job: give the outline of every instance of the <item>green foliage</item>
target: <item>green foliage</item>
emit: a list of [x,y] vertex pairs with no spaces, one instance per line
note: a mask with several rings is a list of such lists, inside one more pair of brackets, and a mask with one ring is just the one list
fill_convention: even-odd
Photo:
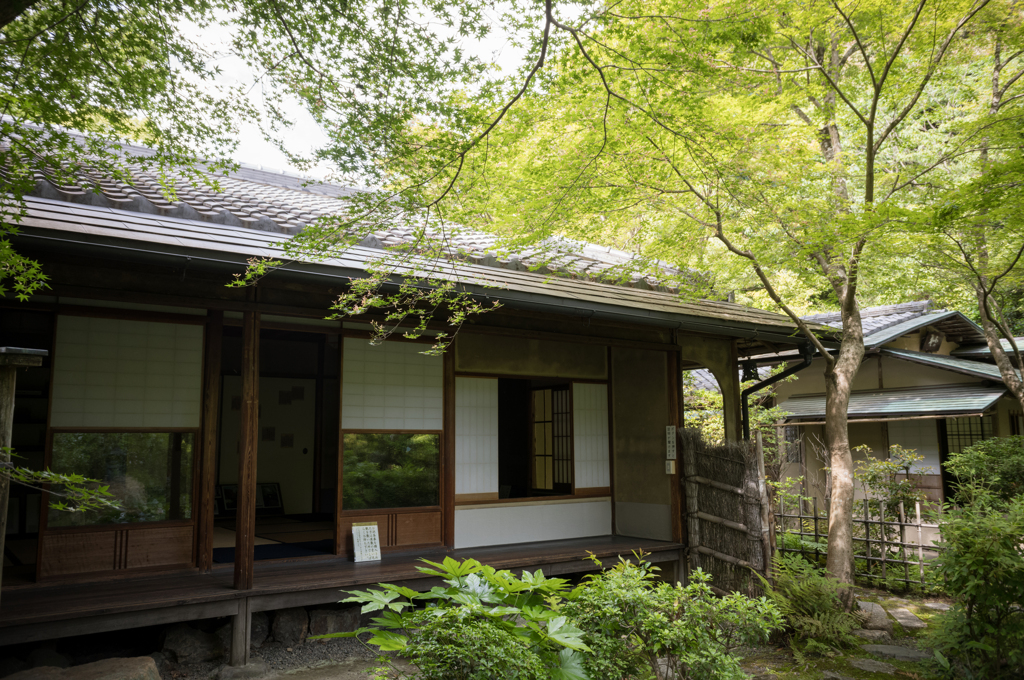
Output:
[[[689,586],[674,586],[657,580],[649,563],[621,562],[615,567],[587,577],[571,591],[566,580],[545,578],[542,572],[524,572],[521,579],[471,560],[457,561],[447,557],[442,563],[428,562],[421,572],[444,579],[446,586],[423,593],[383,583],[380,590],[353,593],[345,602],[361,602],[363,612],[381,612],[370,629],[318,637],[351,637],[371,633],[368,643],[383,651],[398,651],[420,669],[416,677],[426,680],[482,680],[522,678],[542,680],[648,680],[658,677],[728,679],[745,677],[729,650],[737,645],[761,642],[782,622],[777,610],[766,598],[750,599],[735,593],[719,599],[710,591],[709,576],[698,571]],[[382,657],[378,677],[408,677]]]
[[430,506],[439,504],[440,437],[435,434],[363,433],[345,433],[344,438],[344,507],[352,509]]
[[[363,612],[380,612],[372,628],[320,637],[351,637],[368,632],[373,634],[367,642],[383,651],[398,651],[421,670],[417,677],[426,680],[488,680],[492,678],[557,678],[561,680],[583,680],[579,655],[589,651],[581,632],[551,605],[568,592],[568,582],[563,579],[548,579],[540,572],[524,572],[520,578],[507,571],[498,571],[475,560],[456,561],[448,556],[441,564],[424,560],[428,566],[418,568],[425,574],[442,578],[446,583],[422,594],[404,587],[381,583],[380,590],[354,591],[344,602],[361,603]],[[386,657],[382,657],[383,666],[377,672],[387,677],[408,677],[403,671],[388,664]]]
[[829,648],[847,646],[854,641],[849,633],[861,624],[855,615],[845,610],[842,601],[842,592],[849,587],[828,576],[822,571],[799,556],[777,554],[773,560],[774,587],[770,587],[762,580],[771,599],[778,607],[784,618],[795,649],[800,649],[798,645],[804,643],[804,653],[813,651],[823,644]]
[[912,512],[915,503],[925,500],[925,494],[911,477],[911,473],[920,474],[931,474],[931,467],[917,465],[925,458],[914,451],[895,444],[890,446],[888,459],[876,459],[870,452],[870,447],[860,446],[853,450],[869,454],[864,459],[856,462],[854,474],[856,480],[862,484],[866,495],[871,497],[868,502],[871,510],[876,516],[883,516],[897,519],[901,502],[906,512]]
[[1024,494],[1024,436],[1012,436],[987,439],[977,442],[959,453],[952,453],[944,467],[966,485],[962,489],[967,492],[980,486],[985,487],[1001,499],[1007,501],[1016,496]]
[[[0,474],[6,474],[11,482],[38,489],[49,484],[50,509],[68,513],[119,512],[123,510],[119,501],[111,493],[108,485],[103,485],[100,481],[73,473],[59,473],[48,470],[38,471],[18,466],[6,460],[0,463]],[[2,450],[4,458],[18,458],[11,448],[5,446]]]
[[771,631],[781,626],[781,618],[775,606],[765,598],[752,599],[733,593],[718,599],[709,588],[711,576],[699,570],[691,573],[688,586],[673,585],[657,580],[650,564],[620,561],[616,566],[586,577],[583,583],[572,592],[561,609],[583,632],[583,639],[593,652],[582,657],[582,663],[591,679],[605,679],[670,677],[684,679],[717,678],[721,680],[746,677],[729,651],[738,645],[763,643]]
[[947,593],[956,600],[952,609],[939,618],[938,625],[929,630],[929,644],[935,647],[943,676],[998,680],[1024,677],[1024,529],[1024,494],[1005,500],[982,486],[963,483],[959,497],[962,507],[949,505],[942,516],[941,529],[943,551],[937,561],[937,567]]

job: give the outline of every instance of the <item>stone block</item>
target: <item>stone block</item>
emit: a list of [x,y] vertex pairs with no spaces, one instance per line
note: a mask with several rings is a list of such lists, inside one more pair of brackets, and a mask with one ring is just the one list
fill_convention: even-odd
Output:
[[849,660],[849,664],[853,667],[868,672],[878,673],[894,675],[897,669],[890,664],[870,659],[858,658]]
[[926,628],[927,624],[908,609],[904,608],[895,608],[888,613],[906,630],[918,630]]
[[150,656],[126,658],[113,658],[66,668],[46,667],[30,669],[8,676],[8,680],[161,680],[156,664]]
[[252,648],[260,648],[270,635],[270,621],[266,612],[256,612],[251,615],[250,634],[250,644]]
[[891,637],[885,630],[873,630],[860,629],[852,631],[852,635],[853,635],[869,642],[882,643],[893,641]]
[[891,658],[900,661],[914,662],[915,661],[921,661],[933,658],[931,654],[918,650],[895,645],[863,645],[862,649],[874,655],[886,658]]
[[360,620],[360,614],[358,606],[340,610],[314,610],[309,613],[309,635],[323,635],[344,632],[351,632],[359,628]]
[[891,620],[883,607],[877,603],[858,601],[860,613],[864,620],[863,628],[867,630],[882,630],[886,632],[891,636],[893,633],[893,624]]
[[162,651],[165,656],[179,663],[191,663],[222,660],[227,651],[217,635],[199,630],[184,623],[179,623],[168,627],[165,633],[165,637]]
[[287,646],[302,645],[309,631],[309,616],[304,608],[298,607],[274,611],[271,633],[276,642]]

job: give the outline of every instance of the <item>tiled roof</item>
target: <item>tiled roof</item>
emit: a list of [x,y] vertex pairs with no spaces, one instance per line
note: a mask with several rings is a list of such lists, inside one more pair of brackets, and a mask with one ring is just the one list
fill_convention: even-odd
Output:
[[[39,172],[33,195],[42,198],[238,227],[279,234],[294,235],[321,217],[344,214],[346,204],[341,199],[358,194],[361,190],[307,180],[296,176],[250,167],[215,177],[222,191],[194,184],[182,173],[169,172],[168,177],[176,195],[172,202],[164,197],[157,174],[135,166],[131,185],[105,178],[98,178],[99,193],[79,187],[62,187],[51,181],[52,173]],[[634,254],[612,248],[568,239],[550,239],[515,253],[504,252],[496,235],[457,226],[448,226],[444,232],[448,257],[481,265],[521,271],[537,271],[542,274],[564,274],[643,289],[677,290],[678,278],[695,276],[661,260],[652,264],[658,271],[648,277],[629,272],[641,262]],[[379,249],[413,243],[414,230],[405,224],[378,229],[361,240],[360,246]],[[133,153],[146,153],[143,147],[129,147]],[[434,237],[440,232],[427,232]]]
[[[929,300],[924,300],[898,304],[866,308],[861,310],[862,322],[864,333],[868,335],[905,321],[915,318],[932,311],[933,303]],[[831,326],[835,328],[842,328],[842,322],[841,313],[837,311],[805,316],[801,318],[805,320]]]
[[982,378],[1002,383],[1003,379],[999,369],[995,365],[973,360],[943,355],[905,350],[891,349],[883,349],[882,354],[913,362],[976,377]]
[[[864,419],[884,419],[898,417],[930,416],[937,417],[978,414],[985,412],[1000,398],[1007,393],[1006,388],[972,384],[956,384],[919,388],[869,391],[851,393],[847,415],[851,420]],[[822,420],[825,416],[825,395],[802,395],[793,397],[781,404],[782,409],[787,412],[787,421]]]
[[[991,356],[991,352],[986,342],[977,344],[963,345],[950,353],[955,356],[965,356],[986,358]],[[1008,353],[1012,353],[1012,347],[1008,339],[1004,338],[1001,341],[1002,348]],[[1019,349],[1024,350],[1024,337],[1015,337],[1014,339]]]
[[[763,347],[762,340],[785,345],[792,341],[795,330],[791,321],[784,315],[732,303],[711,300],[685,301],[677,294],[541,274],[465,263],[422,262],[413,257],[395,272],[398,276],[431,268],[430,278],[457,281],[480,295],[525,309],[541,309],[588,317],[628,319],[630,323],[663,325],[739,337],[748,347]],[[72,205],[65,202],[27,196],[27,216],[20,222],[18,239],[62,240],[85,246],[111,248],[226,263],[239,264],[252,257],[281,258],[282,250],[273,243],[282,240],[281,235],[249,228],[87,205]],[[338,281],[363,275],[369,262],[381,254],[362,246],[352,246],[336,257],[320,262],[293,262],[283,267],[286,271]]]
[[[713,374],[709,369],[693,369],[685,372],[690,375],[696,388],[716,392],[720,392],[720,386],[717,380]],[[758,380],[764,380],[769,376],[773,367],[766,365],[757,366]],[[743,375],[741,370],[740,375]]]

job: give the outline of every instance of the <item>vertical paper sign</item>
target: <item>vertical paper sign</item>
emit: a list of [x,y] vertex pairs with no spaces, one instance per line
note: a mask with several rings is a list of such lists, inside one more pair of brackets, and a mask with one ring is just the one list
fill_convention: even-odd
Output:
[[354,562],[371,561],[379,561],[381,557],[377,522],[366,522],[364,523],[354,523],[352,527],[355,556]]
[[676,433],[677,429],[675,425],[666,426],[666,460],[676,460],[677,455]]

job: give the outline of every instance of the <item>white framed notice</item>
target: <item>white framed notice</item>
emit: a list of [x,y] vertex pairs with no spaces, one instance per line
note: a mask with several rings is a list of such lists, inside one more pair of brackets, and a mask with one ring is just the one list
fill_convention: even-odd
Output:
[[353,523],[352,528],[353,540],[355,556],[354,562],[371,561],[379,561],[381,557],[378,528],[377,522],[365,522],[361,523]]

